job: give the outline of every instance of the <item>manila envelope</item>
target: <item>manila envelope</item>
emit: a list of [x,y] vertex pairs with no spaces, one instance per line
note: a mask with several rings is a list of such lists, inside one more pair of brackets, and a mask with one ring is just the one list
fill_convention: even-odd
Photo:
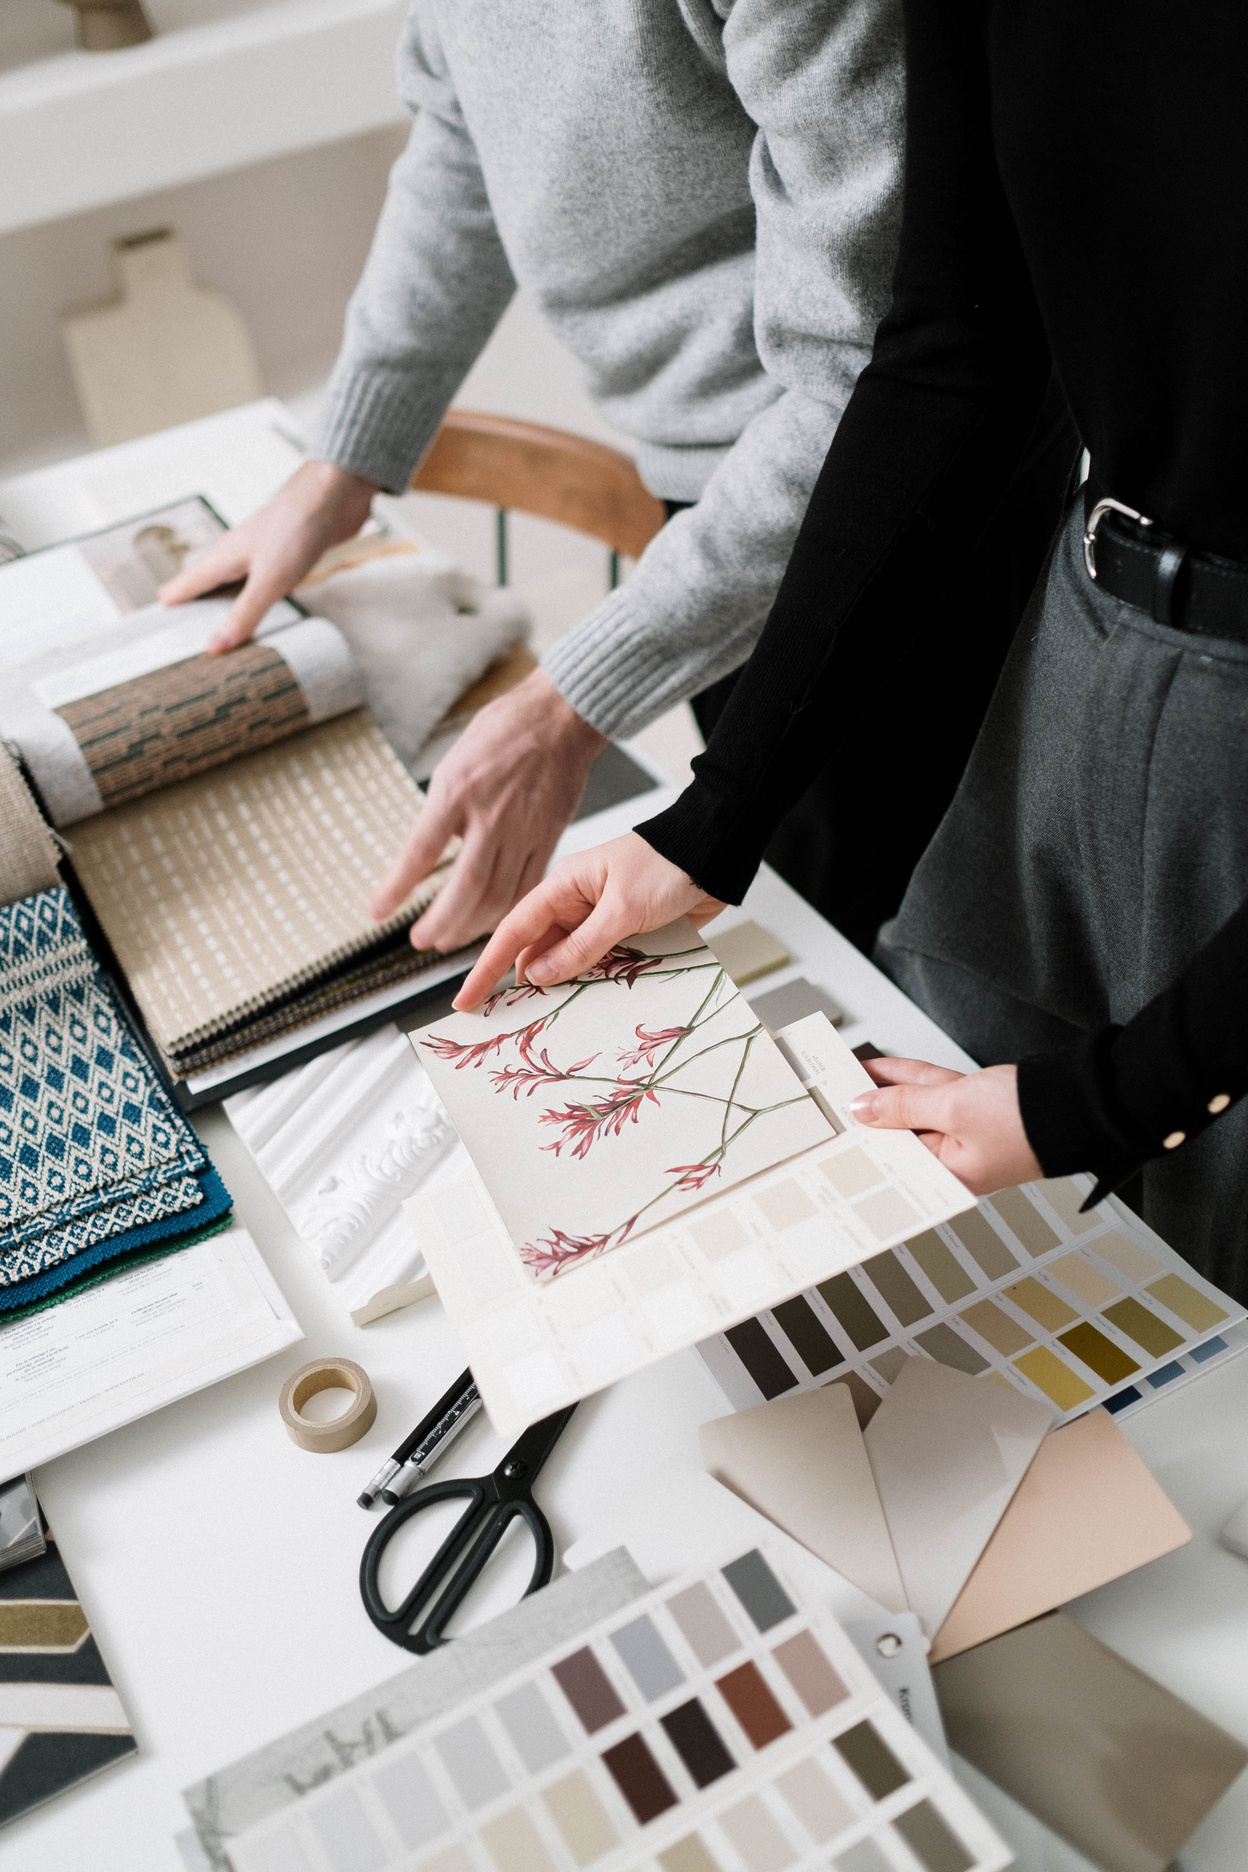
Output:
[[1063,1613],[1054,1612],[939,1664],[932,1671],[949,1744],[995,1784],[1105,1872],[1165,1872],[1184,1843],[1248,1763],[1248,1748],[1094,1638]]
[[1004,1633],[1186,1544],[1192,1533],[1107,1411],[1098,1407],[1047,1436],[932,1645],[929,1661],[933,1664]]
[[704,1424],[699,1431],[704,1466],[712,1476],[888,1610],[903,1613],[908,1605],[852,1399],[844,1385],[836,1384],[781,1399]]
[[1057,1414],[1052,1407],[1007,1389],[975,1379],[923,1357],[909,1358],[862,1434],[908,1602],[929,1638],[940,1628],[971,1573]]

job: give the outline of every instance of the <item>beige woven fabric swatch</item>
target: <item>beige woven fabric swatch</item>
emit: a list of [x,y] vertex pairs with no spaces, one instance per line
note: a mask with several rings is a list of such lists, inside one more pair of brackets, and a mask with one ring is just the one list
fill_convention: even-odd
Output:
[[433,894],[427,883],[393,919],[378,925],[368,916],[369,895],[400,849],[424,800],[368,715],[355,710],[275,746],[80,823],[74,834],[73,862],[157,1043],[172,1054],[322,977],[412,920],[413,911]]
[[0,905],[7,905],[59,884],[57,847],[15,761],[4,745],[0,743]]

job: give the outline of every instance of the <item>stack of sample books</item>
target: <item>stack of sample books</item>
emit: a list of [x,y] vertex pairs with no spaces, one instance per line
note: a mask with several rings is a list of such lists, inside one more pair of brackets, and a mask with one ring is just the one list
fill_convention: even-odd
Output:
[[287,603],[273,607],[254,642],[224,659],[203,653],[230,600],[208,599],[169,614],[155,603],[157,586],[221,530],[204,502],[195,500],[80,542],[29,555],[0,571],[0,666],[6,670],[0,725],[50,823],[65,834],[72,868],[169,1075],[176,1080],[252,1050],[407,979],[442,958],[412,950],[407,931],[443,881],[437,872],[385,923],[371,920],[368,899],[409,833],[424,798],[364,708],[363,679],[339,630]]

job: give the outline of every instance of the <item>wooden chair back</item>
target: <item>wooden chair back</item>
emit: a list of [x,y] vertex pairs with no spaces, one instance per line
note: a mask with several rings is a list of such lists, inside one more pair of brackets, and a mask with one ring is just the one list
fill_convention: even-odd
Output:
[[[573,433],[496,415],[451,409],[412,482],[412,489],[483,501],[495,506],[503,516],[509,508],[549,519],[603,541],[615,555],[638,557],[666,520],[664,504],[646,489],[630,459],[619,451]],[[500,545],[505,537],[500,520]]]

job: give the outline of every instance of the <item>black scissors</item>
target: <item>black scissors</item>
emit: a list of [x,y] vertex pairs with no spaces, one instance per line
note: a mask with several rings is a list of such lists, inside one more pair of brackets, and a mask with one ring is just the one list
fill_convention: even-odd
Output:
[[[577,1407],[573,1404],[531,1427],[517,1441],[491,1475],[440,1482],[420,1488],[398,1503],[377,1526],[364,1549],[360,1574],[361,1595],[371,1621],[387,1638],[410,1651],[425,1655],[447,1641],[445,1629],[513,1521],[522,1520],[533,1535],[537,1555],[525,1597],[549,1583],[556,1553],[549,1522],[535,1503],[531,1486]],[[440,1502],[463,1498],[470,1504],[406,1598],[393,1611],[384,1604],[377,1580],[383,1552],[399,1528],[413,1515]]]

